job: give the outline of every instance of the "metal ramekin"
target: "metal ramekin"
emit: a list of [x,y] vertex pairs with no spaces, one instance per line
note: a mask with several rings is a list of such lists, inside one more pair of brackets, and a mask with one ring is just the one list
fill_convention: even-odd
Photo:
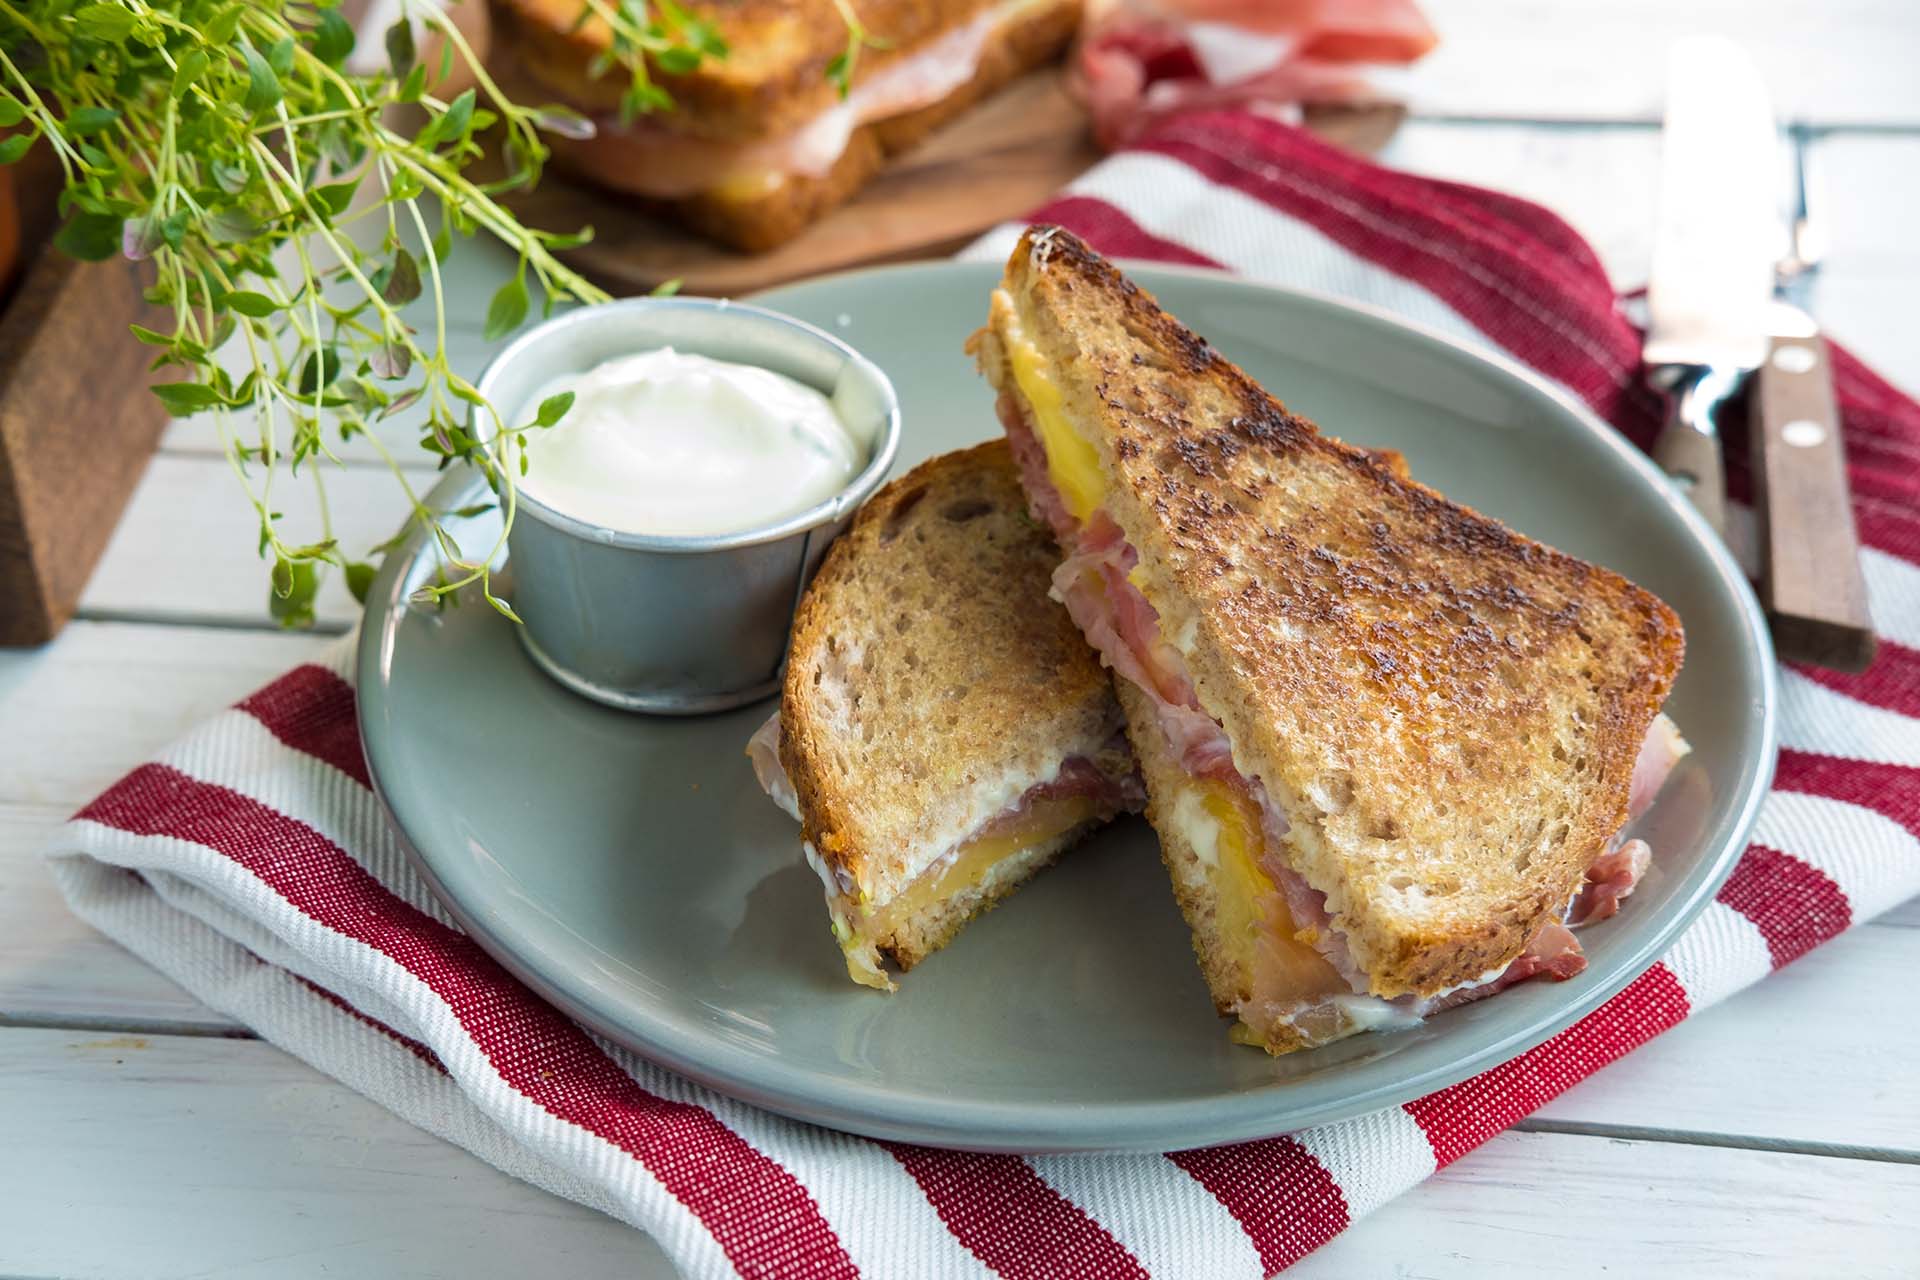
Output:
[[765,697],[779,685],[792,614],[800,592],[853,511],[881,484],[895,457],[900,430],[898,399],[886,375],[849,346],[816,327],[756,306],[702,298],[634,298],[566,311],[520,336],[495,358],[477,386],[482,396],[506,415],[519,415],[530,396],[555,377],[588,370],[609,359],[665,346],[776,371],[830,395],[849,429],[868,440],[868,463],[844,490],[812,508],[774,523],[718,536],[645,535],[616,531],[578,520],[521,493],[508,547],[515,608],[525,622],[517,631],[530,657],[554,679],[588,698],[622,709],[674,715],[721,711]]

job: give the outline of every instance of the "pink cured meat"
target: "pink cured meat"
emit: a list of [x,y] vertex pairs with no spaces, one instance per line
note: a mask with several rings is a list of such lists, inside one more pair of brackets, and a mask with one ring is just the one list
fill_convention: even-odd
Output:
[[1362,71],[1366,64],[1412,63],[1437,44],[1437,35],[1411,0],[1126,0],[1110,7],[1084,31],[1072,79],[1091,115],[1102,146],[1117,147],[1170,116],[1195,110],[1236,107],[1271,113],[1288,111],[1301,103],[1350,103],[1374,96]]

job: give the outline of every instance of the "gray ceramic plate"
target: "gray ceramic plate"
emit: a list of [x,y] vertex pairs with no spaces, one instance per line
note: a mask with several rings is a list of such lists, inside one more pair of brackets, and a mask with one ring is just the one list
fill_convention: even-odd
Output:
[[[476,606],[435,614],[403,603],[430,569],[418,543],[390,557],[372,594],[359,655],[361,727],[368,759],[396,825],[441,899],[483,945],[533,987],[603,1034],[719,1090],[797,1117],[869,1135],[976,1149],[1169,1149],[1273,1135],[1402,1102],[1512,1057],[1588,1012],[1643,971],[1713,894],[1740,851],[1773,762],[1771,652],[1756,605],[1736,566],[1643,458],[1597,421],[1524,373],[1367,310],[1209,274],[1142,268],[1135,274],[1174,312],[1299,410],[1358,443],[1403,449],[1417,477],[1548,542],[1626,573],[1673,604],[1688,628],[1688,661],[1669,706],[1695,747],[1640,828],[1658,852],[1652,873],[1621,915],[1582,934],[1592,964],[1573,982],[1529,984],[1395,1035],[1371,1035],[1279,1060],[1229,1043],[1198,973],[1147,827],[1129,819],[1095,838],[910,974],[893,998],[848,983],[791,821],[760,796],[741,748],[770,705],[689,721],[621,714],[574,697],[534,670],[501,617]],[[996,268],[932,263],[823,278],[760,299],[839,334],[879,363],[897,383],[906,420],[898,467],[996,433],[990,395],[959,348],[984,315]],[[470,548],[492,540],[491,516],[461,533]]]

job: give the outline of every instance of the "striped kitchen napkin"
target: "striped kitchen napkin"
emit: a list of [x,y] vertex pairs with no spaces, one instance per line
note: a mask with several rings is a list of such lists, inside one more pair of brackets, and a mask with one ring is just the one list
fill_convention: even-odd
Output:
[[[454,926],[406,864],[380,814],[357,742],[347,651],[288,673],[114,785],[63,828],[51,857],[73,910],[206,1001],[312,1065],[504,1170],[651,1232],[688,1276],[1252,1277],[1273,1274],[1610,1061],[1920,887],[1920,407],[1836,349],[1835,366],[1881,656],[1865,675],[1783,670],[1779,774],[1744,859],[1717,899],[1658,965],[1585,1020],[1502,1067],[1404,1106],[1283,1138],[1163,1155],[1021,1157],[967,1154],[873,1142],[789,1121],[699,1088],[583,1031],[515,981]],[[1369,302],[1527,362],[1644,446],[1652,439],[1657,410],[1638,382],[1638,341],[1592,251],[1563,223],[1535,206],[1491,192],[1389,172],[1267,118],[1221,113],[1181,118],[1107,160],[1036,216],[1066,225],[1109,254],[1211,266]],[[972,251],[985,258],[1005,252],[1012,227]]]

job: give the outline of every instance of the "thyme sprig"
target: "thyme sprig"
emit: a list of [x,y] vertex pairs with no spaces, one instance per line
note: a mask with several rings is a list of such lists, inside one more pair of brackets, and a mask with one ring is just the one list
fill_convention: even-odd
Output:
[[[370,561],[416,528],[429,531],[443,562],[425,596],[440,600],[469,585],[505,615],[513,610],[493,590],[490,567],[501,548],[476,556],[456,544],[446,520],[475,513],[432,510],[372,425],[416,404],[426,411],[420,447],[442,467],[461,460],[483,472],[503,513],[502,541],[515,516],[515,475],[527,465],[511,439],[559,420],[568,397],[549,399],[530,422],[509,424],[447,360],[445,270],[456,242],[482,232],[515,254],[519,268],[490,301],[488,336],[517,328],[533,306],[607,297],[555,256],[589,237],[526,229],[497,197],[537,181],[548,155],[542,129],[580,137],[593,127],[572,110],[511,103],[440,8],[417,4],[413,18],[442,38],[436,66],[423,62],[407,17],[385,33],[386,66],[369,74],[348,69],[356,34],[330,0],[0,0],[0,164],[47,147],[63,175],[57,247],[88,261],[120,254],[150,263],[148,299],[167,320],[133,330],[179,378],[152,389],[174,415],[213,412],[229,459],[258,518],[260,554],[271,562],[271,612],[289,626],[311,622],[321,573],[335,565],[361,598],[374,573]],[[583,15],[605,22],[613,37],[598,72],[624,69],[623,115],[672,107],[649,68],[683,72],[727,51],[716,31],[669,0],[584,0]],[[338,462],[340,444],[361,437],[387,462],[405,492],[411,515],[397,538],[358,557],[340,546],[327,507],[323,462]],[[318,492],[319,530],[294,537],[278,505],[304,468]],[[483,184],[465,172],[497,127],[506,176]],[[422,296],[431,299],[431,333],[418,333],[405,309]],[[474,87],[441,96],[456,61],[469,69]]]

